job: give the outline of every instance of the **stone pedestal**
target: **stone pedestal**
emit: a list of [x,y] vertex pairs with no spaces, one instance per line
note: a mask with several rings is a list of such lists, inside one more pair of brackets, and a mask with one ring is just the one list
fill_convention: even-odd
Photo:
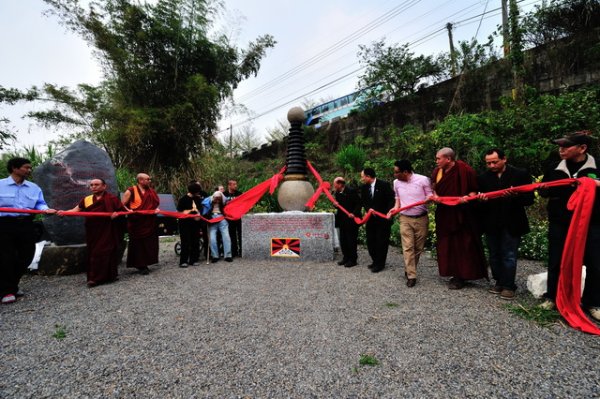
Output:
[[[37,273],[41,275],[67,275],[83,273],[87,270],[87,244],[75,244],[73,245],[49,245],[44,247],[38,264]],[[119,250],[119,259],[122,259],[127,245],[124,240],[120,245]]]
[[77,274],[86,271],[87,255],[87,248],[86,244],[77,244],[73,245],[64,245],[58,246],[52,245],[44,247],[38,266],[38,274],[43,275],[64,275]]
[[263,260],[293,260],[300,261],[305,260],[323,262],[332,261],[334,257],[334,215],[330,213],[309,213],[294,211],[274,213],[247,214],[242,219],[242,257],[246,259]]

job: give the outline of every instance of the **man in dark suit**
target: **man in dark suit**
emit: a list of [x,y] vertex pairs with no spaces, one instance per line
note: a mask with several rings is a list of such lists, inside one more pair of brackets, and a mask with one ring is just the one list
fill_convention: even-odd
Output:
[[346,186],[345,181],[343,177],[335,177],[333,184],[335,192],[335,199],[340,206],[352,214],[348,216],[338,208],[335,217],[335,226],[339,228],[340,234],[340,245],[343,256],[342,260],[337,263],[346,267],[352,267],[357,265],[357,243],[359,226],[352,218],[361,216],[361,201],[356,190]]
[[[395,195],[389,183],[385,181],[377,179],[375,171],[371,168],[365,168],[361,173],[361,180],[363,184],[361,188],[361,197],[363,206],[366,212],[372,209],[386,215],[395,203]],[[369,267],[373,273],[378,273],[384,269],[389,245],[392,221],[378,216],[372,215],[366,225],[366,233],[368,252],[371,257],[373,262]]]
[[[517,263],[518,247],[522,236],[530,231],[525,207],[534,203],[534,193],[530,192],[522,195],[510,195],[487,202],[482,194],[478,196],[481,200],[485,201],[481,206],[480,220],[487,238],[490,265],[495,283],[488,291],[510,301],[515,297],[516,286],[515,282]],[[500,190],[531,183],[532,179],[525,170],[520,169],[508,164],[504,151],[494,147],[485,154],[485,159],[487,171],[478,177],[479,192],[484,193]]]

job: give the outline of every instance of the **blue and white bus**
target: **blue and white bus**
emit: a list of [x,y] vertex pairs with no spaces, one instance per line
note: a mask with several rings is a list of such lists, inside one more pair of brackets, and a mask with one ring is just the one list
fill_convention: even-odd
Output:
[[[305,111],[305,125],[317,128],[321,126],[323,123],[328,122],[336,118],[345,118],[353,110],[358,109],[361,104],[369,93],[369,89],[363,89],[344,96],[319,105],[309,110]],[[384,101],[376,100],[378,105]]]

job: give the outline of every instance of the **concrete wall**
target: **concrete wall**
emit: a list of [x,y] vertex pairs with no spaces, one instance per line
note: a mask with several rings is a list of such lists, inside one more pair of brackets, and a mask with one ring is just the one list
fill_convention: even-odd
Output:
[[[513,87],[511,66],[508,60],[502,59],[492,64],[422,89],[414,95],[390,102],[382,105],[376,122],[368,126],[364,118],[350,117],[322,125],[319,130],[319,134],[326,134],[327,152],[335,152],[342,146],[353,142],[356,136],[370,136],[377,142],[379,131],[391,124],[398,126],[409,124],[419,125],[425,130],[430,130],[436,122],[445,118],[448,114],[464,112],[473,113],[499,108],[501,96],[510,96]],[[557,94],[561,92],[600,83],[600,31],[586,33],[585,37],[573,37],[529,50],[525,53],[526,71],[525,84],[544,94]],[[243,158],[255,161],[275,156],[285,151],[285,143],[273,142],[243,155]]]

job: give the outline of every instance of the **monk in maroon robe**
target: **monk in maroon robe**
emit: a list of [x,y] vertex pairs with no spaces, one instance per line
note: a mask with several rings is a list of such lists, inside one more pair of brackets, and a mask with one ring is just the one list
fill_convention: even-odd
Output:
[[[127,267],[137,268],[144,275],[149,273],[148,265],[153,265],[158,263],[159,242],[158,241],[156,214],[146,215],[132,214],[128,216],[127,226],[129,237],[129,242],[127,258]],[[157,194],[150,186],[151,178],[146,174],[140,172],[137,176],[137,185],[131,187],[127,189],[123,196],[123,204],[127,210],[133,211],[148,210],[158,211],[158,207],[160,202]]]
[[[109,212],[113,214],[109,217],[97,216],[85,218],[87,253],[87,286],[93,287],[99,284],[117,281],[118,271],[118,265],[121,259],[120,245],[122,244],[124,231],[122,223],[116,219],[116,212],[125,211],[118,197],[106,192],[107,185],[103,179],[93,179],[90,183],[92,195],[86,197],[75,207],[67,212]],[[58,215],[63,216],[66,211],[60,211]]]
[[[483,247],[475,213],[471,205],[466,203],[455,206],[450,206],[438,203],[435,213],[437,241],[437,257],[440,276],[452,276],[449,285],[450,290],[463,288],[465,280],[472,280],[487,278],[487,269]],[[434,193],[431,200],[436,201],[439,196],[457,196],[462,197],[475,196],[477,192],[477,185],[476,174],[472,168],[464,162],[456,160],[453,149],[443,147],[436,155],[436,161],[437,167],[433,170],[432,178]]]

